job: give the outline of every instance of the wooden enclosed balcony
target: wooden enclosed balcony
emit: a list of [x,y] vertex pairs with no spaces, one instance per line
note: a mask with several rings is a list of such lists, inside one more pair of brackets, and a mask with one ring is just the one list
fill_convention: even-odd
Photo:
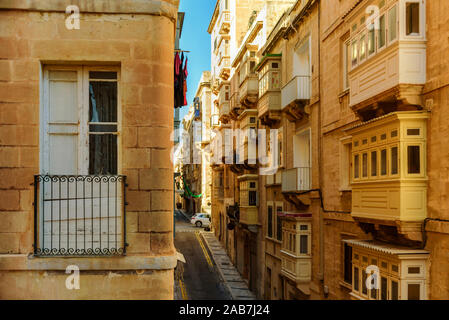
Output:
[[[282,214],[282,233],[281,260],[281,273],[285,276],[298,284],[303,284],[311,281],[312,252],[311,247],[311,221],[310,214],[298,215]],[[309,293],[307,286],[301,288],[302,291],[307,294]]]
[[400,234],[404,234],[410,239],[420,242],[421,234],[421,224],[427,216],[427,182],[426,149],[428,112],[420,111],[393,112],[387,115],[356,126],[346,132],[352,135],[352,215],[354,219],[366,223],[397,226]]
[[221,79],[225,81],[229,79],[231,69],[230,64],[230,57],[223,57],[221,60],[221,62],[218,67],[218,74]]
[[239,222],[246,225],[259,225],[258,216],[258,175],[254,175],[246,174],[238,177],[239,184],[240,188],[240,218]]
[[281,89],[280,85],[281,77],[280,79],[281,71],[281,56],[279,55],[268,56],[264,58],[257,68],[259,76],[259,89],[258,110],[259,118],[264,125],[270,125],[280,121],[281,117]]
[[[425,1],[413,1],[400,0],[390,1],[380,9],[377,29],[373,23],[368,29],[365,23],[351,30],[351,35],[348,44],[349,57],[348,62],[349,70],[348,77],[350,97],[350,107],[364,121],[374,118],[393,111],[418,110],[422,109],[421,93],[426,81],[426,60]],[[366,13],[362,9],[349,18],[352,26]],[[367,1],[365,6],[378,5],[377,1]]]
[[259,88],[258,87],[258,76],[255,74],[251,74],[246,77],[245,78],[241,84],[239,90],[239,99],[241,104],[246,107],[249,108],[255,105],[257,102]]
[[309,103],[311,95],[310,76],[295,76],[282,88],[281,93],[281,101],[282,111],[286,113],[290,120],[299,120],[303,118],[308,112],[307,108],[305,108]]
[[226,123],[229,119],[230,107],[230,96],[229,98],[230,92],[230,86],[228,82],[222,82],[220,85],[218,97],[219,119],[221,121]]

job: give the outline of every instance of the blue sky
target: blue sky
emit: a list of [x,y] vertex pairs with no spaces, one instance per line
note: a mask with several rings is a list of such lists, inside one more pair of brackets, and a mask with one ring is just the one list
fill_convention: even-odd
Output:
[[[183,50],[192,51],[188,54],[188,70],[189,74],[187,80],[187,101],[189,106],[192,103],[202,72],[210,70],[210,35],[207,31],[208,26],[213,13],[216,1],[214,0],[181,0],[180,4],[179,11],[185,12],[185,19],[179,47]],[[188,113],[188,106],[181,108],[180,120]]]

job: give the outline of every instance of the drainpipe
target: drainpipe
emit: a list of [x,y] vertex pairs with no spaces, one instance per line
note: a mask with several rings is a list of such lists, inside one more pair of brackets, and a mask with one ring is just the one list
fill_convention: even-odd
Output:
[[[318,62],[318,77],[319,75],[318,87],[319,97],[320,97],[318,106],[319,110],[318,115],[318,145],[319,153],[318,157],[319,169],[319,181],[320,189],[322,188],[323,184],[322,174],[323,170],[322,155],[323,150],[322,149],[321,118],[321,80],[321,53],[320,49],[321,45],[321,30],[320,25],[321,21],[321,1],[318,1]],[[318,276],[319,280],[324,281],[324,224],[323,211],[320,206],[319,224],[320,252],[320,257],[319,272]],[[323,200],[321,194],[321,199]]]

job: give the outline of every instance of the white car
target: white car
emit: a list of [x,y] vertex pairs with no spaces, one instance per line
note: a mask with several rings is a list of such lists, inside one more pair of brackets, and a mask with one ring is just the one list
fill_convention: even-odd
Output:
[[211,222],[211,215],[206,213],[196,213],[191,219],[191,223],[198,227],[209,227]]

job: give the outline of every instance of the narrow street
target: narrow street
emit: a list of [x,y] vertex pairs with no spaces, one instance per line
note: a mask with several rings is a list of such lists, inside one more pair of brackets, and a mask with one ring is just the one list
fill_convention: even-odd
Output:
[[204,229],[198,228],[191,224],[183,214],[176,210],[175,220],[176,218],[176,228],[175,245],[178,251],[184,255],[186,262],[183,266],[183,273],[179,280],[175,280],[175,298],[185,300],[226,300],[231,299],[223,284],[217,271],[213,260],[204,243],[200,236],[199,232]]

